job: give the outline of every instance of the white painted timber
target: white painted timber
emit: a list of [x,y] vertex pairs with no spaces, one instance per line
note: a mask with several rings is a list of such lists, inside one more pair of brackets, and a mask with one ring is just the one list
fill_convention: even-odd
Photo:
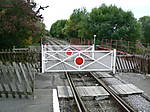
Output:
[[[78,87],[77,88],[77,89],[80,95],[83,96],[108,96],[109,94],[103,87],[99,86],[80,86]],[[69,86],[59,86],[57,87],[58,91],[58,97],[61,98],[66,98],[73,97],[71,90]]]
[[53,112],[60,112],[59,105],[59,103],[57,94],[57,90],[55,89],[53,89]]
[[118,94],[124,95],[133,94],[137,94],[145,92],[144,91],[138,88],[132,84],[123,84],[119,85],[111,85],[110,87],[115,90]]
[[[93,50],[94,46],[88,46],[84,45],[80,46],[70,45],[61,46],[63,45],[56,46],[58,47],[51,45],[42,45],[42,49],[41,47],[42,53],[42,73],[47,72],[57,72],[74,71],[109,71],[114,72],[115,70],[114,64],[116,55],[115,50],[109,50],[111,51],[103,50]],[[82,57],[84,61],[85,62],[80,65],[78,65],[75,63],[77,57]],[[71,52],[71,55],[67,55],[68,50],[72,51]],[[58,48],[55,50],[51,49],[55,47]]]

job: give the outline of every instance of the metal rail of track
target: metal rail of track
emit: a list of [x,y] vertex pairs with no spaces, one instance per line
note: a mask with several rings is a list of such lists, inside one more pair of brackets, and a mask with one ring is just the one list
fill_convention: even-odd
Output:
[[115,93],[115,91],[108,87],[104,82],[105,81],[103,81],[95,76],[94,74],[90,72],[91,76],[105,89],[113,98],[114,99],[115,99],[122,108],[127,112],[137,112],[128,104],[119,96],[117,96],[119,95]]
[[[126,112],[137,112],[128,104],[120,97],[114,92],[116,91],[114,91],[107,86],[102,80],[97,78],[95,75],[90,72],[91,76],[103,87],[104,87],[104,88],[112,97],[121,107],[123,110],[121,111]],[[66,71],[65,73],[67,78],[72,91],[74,97],[78,108],[79,110],[79,112],[88,112],[88,111],[85,106],[82,100],[80,95],[77,90],[73,81],[70,76]]]
[[[116,91],[114,91],[105,84],[104,81],[103,81],[95,76],[92,72],[90,72],[91,76],[103,87],[104,87],[104,88],[113,98],[113,100],[114,98],[117,103],[118,101],[118,104],[125,110],[123,111],[130,112],[137,112],[128,104],[120,97],[114,92]],[[79,112],[88,112],[88,111],[83,102],[80,95],[77,90],[74,83],[73,82],[73,81],[70,76],[66,71],[65,74],[69,83],[70,87],[72,91],[72,93],[73,95],[78,108]],[[58,43],[54,42],[55,44],[59,45]]]
[[[78,108],[79,112],[88,112],[81,98],[81,97],[78,92],[73,82],[73,81],[67,72],[65,72],[65,74],[71,89],[73,95]],[[59,45],[57,42],[53,41],[56,45]],[[64,68],[66,67],[64,66],[63,66]]]
[[80,95],[79,94],[71,78],[67,72],[65,72],[65,74],[69,83],[71,89],[76,102],[79,112],[88,112],[82,100]]
[[[74,99],[77,105],[79,112],[88,112],[83,102],[82,101],[81,97],[78,92],[71,78],[67,72],[65,72],[66,77],[70,86],[72,93],[74,97]],[[57,42],[53,41],[56,45],[59,45]],[[64,64],[63,67],[65,68]],[[55,49],[54,47],[53,49]],[[51,42],[50,41],[50,43],[51,43]]]

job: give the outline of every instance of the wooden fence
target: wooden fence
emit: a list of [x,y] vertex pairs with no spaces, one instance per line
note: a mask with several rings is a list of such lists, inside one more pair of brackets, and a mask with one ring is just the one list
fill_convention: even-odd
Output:
[[0,52],[0,60],[3,62],[8,62],[6,61],[11,62],[24,62],[35,63],[39,61],[40,59],[40,53],[38,53],[35,51],[29,51],[31,50],[23,51],[25,50],[21,51],[15,51],[7,50],[3,50],[1,51]]
[[34,88],[35,72],[38,72],[39,70],[39,68],[38,61],[40,57],[39,58],[39,53],[28,51],[22,51],[16,52],[8,50],[4,50],[0,52],[0,97],[4,96],[8,97],[11,96],[14,98],[18,96],[20,98],[25,97],[23,96],[28,97],[34,95]]
[[7,63],[0,62],[0,87],[1,85],[0,90],[0,97],[4,96],[5,95],[7,97],[11,95],[12,95],[14,99],[17,95],[18,96],[21,98],[23,96],[28,97],[28,95],[33,95],[34,93],[34,85],[35,73],[33,68],[34,68],[31,64],[27,63],[25,64],[13,62],[11,63],[7,62]]
[[136,72],[141,73],[150,74],[150,55],[143,56],[135,55],[118,55],[117,57],[116,64],[116,68],[118,72]]

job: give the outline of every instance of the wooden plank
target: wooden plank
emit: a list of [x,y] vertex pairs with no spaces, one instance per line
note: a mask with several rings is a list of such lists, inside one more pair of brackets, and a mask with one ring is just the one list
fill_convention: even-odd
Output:
[[[4,58],[3,62],[5,62],[7,60],[6,57],[6,53],[3,53],[3,60]],[[5,52],[3,49],[2,52]]]
[[13,69],[9,67],[10,65],[10,63],[6,63],[7,65],[5,77],[6,77],[8,82],[7,82],[9,86],[10,90],[11,92],[12,90],[12,95],[14,99],[16,97],[14,91],[16,91],[14,78],[13,77],[12,75],[14,74],[10,71]]
[[17,76],[17,78],[20,84],[22,83],[22,79],[19,73],[17,65],[14,61],[13,63],[12,63],[15,69],[15,72]]
[[143,91],[132,84],[122,84],[120,85],[113,85],[109,86],[114,90],[117,92],[116,93],[123,95],[134,94],[139,94],[145,92]]
[[117,56],[116,62],[118,66],[118,71],[121,71],[122,69],[122,67],[120,63],[120,56]]
[[134,94],[132,93],[136,92],[127,85],[118,85],[119,88],[126,92],[126,94]]
[[6,67],[2,67],[2,74],[4,82],[4,84],[6,85],[5,88],[7,85],[9,90],[6,91],[11,91],[12,93],[12,95],[15,99],[15,93],[14,95],[13,89],[11,83],[10,76],[9,78],[7,67],[5,66]]
[[134,68],[132,64],[132,56],[130,56],[129,61],[128,59],[129,65],[131,70],[129,71],[133,72],[134,70]]
[[31,73],[31,69],[32,69],[29,64],[30,63],[26,63],[27,68],[28,72],[31,82],[31,88],[33,93],[34,91],[34,84],[35,74],[33,70]]
[[70,86],[57,86],[58,96],[60,98],[66,98],[73,97],[73,96]]
[[1,69],[0,68],[1,79],[0,77],[0,82],[2,90],[0,90],[0,92],[2,95],[4,91],[6,97],[8,97],[8,94],[6,90],[5,86],[3,82],[3,77]]
[[2,97],[2,91],[1,93],[2,89],[1,82],[0,80],[0,97]]
[[126,85],[130,87],[129,88],[133,89],[135,93],[143,93],[144,91],[136,87],[136,86],[132,84],[128,84]]
[[126,95],[127,94],[126,91],[123,90],[119,87],[115,87],[112,85],[113,86],[108,86],[118,94],[122,95]]
[[126,61],[126,56],[124,56],[123,60],[122,58],[123,61],[125,72],[128,72],[128,67]]
[[102,78],[110,78],[114,77],[106,72],[95,72],[101,75],[99,76]]
[[34,78],[33,74],[34,76],[33,70],[31,73],[31,69],[32,69],[29,65],[29,63],[26,63],[27,71],[28,69],[29,76],[32,82],[33,82],[34,79],[33,76]]
[[137,71],[140,72],[141,66],[140,65],[140,61],[138,57],[136,56],[135,56],[137,67]]
[[[6,86],[4,83],[4,79],[3,81],[4,77],[2,71],[2,69],[0,69],[1,75],[0,82],[1,80],[1,86],[3,90],[1,92],[3,95],[3,92],[8,99],[8,95],[7,90],[5,86]],[[0,68],[2,68],[3,65],[2,64]]]
[[118,60],[119,57],[117,55],[116,62],[116,70],[119,71],[120,70],[120,66]]
[[[13,64],[15,66],[15,70],[19,83],[23,88],[20,88],[24,90],[20,90],[23,91],[25,96],[28,97],[27,92],[28,94],[27,88],[20,75],[18,66],[14,61]],[[19,85],[18,84],[18,86],[19,86]]]
[[133,63],[134,67],[134,71],[138,71],[139,70],[137,60],[135,56],[132,56]]
[[19,63],[20,68],[22,72],[22,75],[24,79],[26,88],[27,88],[27,91],[33,90],[30,88],[30,86],[29,82],[25,73],[25,69],[24,71],[22,63]]
[[[103,87],[99,86],[81,86],[77,87],[77,89],[80,95],[83,96],[88,96],[86,97],[91,96],[108,96],[109,94]],[[72,92],[70,88],[70,86],[57,86],[58,93],[58,97],[61,98],[66,98],[73,97]]]
[[122,58],[120,57],[119,56],[118,61],[121,67],[121,72],[123,72],[124,68],[122,64]]
[[1,53],[0,58],[1,64],[4,60],[3,53],[2,55]]
[[127,69],[124,58],[120,59],[122,60],[122,64],[123,66],[124,72],[127,72]]
[[127,57],[126,55],[125,63],[127,68],[127,72],[130,72],[131,70],[131,68],[129,64],[129,60],[128,60],[130,57],[131,56]]
[[99,86],[81,86],[77,87],[77,89],[78,90],[80,95],[83,96],[108,96],[109,94],[103,87]]
[[[12,91],[14,92],[10,91],[5,91],[7,92],[3,91],[0,93],[4,94],[8,93],[6,94],[10,94],[17,93],[15,94],[25,95],[25,93],[21,91],[17,92],[19,91]],[[32,92],[27,92],[28,95],[32,95]]]
[[22,64],[23,69],[25,73],[27,79],[30,87],[32,88],[32,79],[27,68],[26,64]]
[[[12,81],[15,85],[17,93],[16,92],[14,93],[18,94],[19,98],[21,98],[22,97],[20,93],[19,95],[19,91],[20,91],[17,81],[18,82],[17,80],[17,76],[14,69],[16,69],[14,67],[10,65],[9,68],[9,72],[11,76],[12,74]],[[15,91],[14,89],[13,91]]]
[[130,69],[130,72],[133,72],[133,69],[131,59],[131,55],[129,59],[128,57],[128,65]]
[[26,89],[26,85],[25,87],[24,81],[21,75],[19,74],[22,74],[20,70],[19,66],[16,62],[15,73],[17,77],[16,76],[16,80],[18,84],[19,89],[20,87],[20,91],[25,91]]

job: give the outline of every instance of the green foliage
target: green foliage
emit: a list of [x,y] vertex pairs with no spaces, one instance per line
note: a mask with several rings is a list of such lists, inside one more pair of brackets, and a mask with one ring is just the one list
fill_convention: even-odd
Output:
[[63,28],[64,28],[67,22],[67,20],[59,20],[54,23],[52,25],[50,30],[50,34],[54,37],[64,38]]
[[83,38],[87,36],[89,36],[87,31],[88,23],[87,25],[88,18],[88,14],[85,8],[81,8],[83,9],[75,9],[71,15],[70,18],[65,26],[65,28],[63,30],[64,34],[68,37],[79,37]]
[[[74,10],[66,24],[64,28],[57,25],[58,24],[57,22],[53,24],[51,30],[51,35],[52,33],[55,37],[58,33],[57,29],[59,29],[59,31],[64,31],[62,32],[67,38],[76,37],[77,37],[85,39],[93,39],[93,35],[97,34],[97,40],[106,39],[104,38],[111,39],[122,40],[133,41],[140,40],[141,38],[141,26],[134,17],[134,15],[129,11],[124,11],[120,8],[118,8],[115,6],[109,5],[111,6],[106,6],[104,3],[101,7],[92,9],[93,10],[89,13],[87,12],[85,8],[77,9]],[[55,29],[54,27],[55,25]]]
[[135,47],[134,53],[135,52],[137,54],[139,54],[150,53],[150,49],[148,48]]
[[34,5],[29,2],[25,2],[25,0],[5,0],[1,1],[0,2],[0,19],[1,17],[0,24],[0,49],[11,48],[14,46],[19,47],[23,47],[33,44],[31,43],[36,43],[40,40],[41,36],[43,36],[45,28],[45,25],[42,23],[40,18],[36,17],[36,12],[35,12],[32,10],[36,7]]
[[143,33],[142,40],[143,42],[150,43],[150,16],[144,16],[140,18],[139,21],[141,23],[142,29],[142,35]]
[[128,11],[126,12],[121,9],[122,8],[118,8],[115,6],[107,6],[103,4],[102,6],[98,8],[94,8],[90,14],[90,23],[89,21],[90,27],[88,27],[92,30],[90,30],[93,35],[96,34],[97,36],[100,40],[106,38],[121,40],[134,41],[138,39],[139,36],[140,38],[140,26],[137,22],[132,13],[133,12]]

